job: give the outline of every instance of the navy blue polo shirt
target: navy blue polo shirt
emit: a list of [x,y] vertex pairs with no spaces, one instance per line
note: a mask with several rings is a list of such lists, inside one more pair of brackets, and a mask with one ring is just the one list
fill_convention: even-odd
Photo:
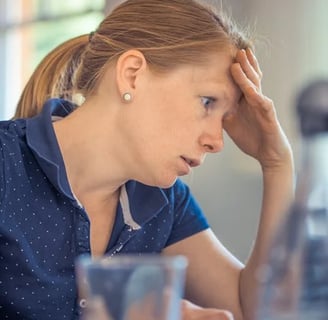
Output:
[[[79,304],[75,276],[75,258],[82,254],[90,254],[90,222],[87,213],[74,196],[68,182],[63,161],[52,125],[53,118],[64,117],[74,109],[68,101],[53,99],[46,103],[41,114],[33,118],[0,122],[0,319],[29,319],[33,320],[58,319],[77,319],[79,315]],[[158,253],[167,246],[208,228],[208,223],[186,185],[179,179],[171,188],[165,189],[150,187],[131,180],[121,188],[120,200],[112,233],[106,252],[109,255],[124,253]]]

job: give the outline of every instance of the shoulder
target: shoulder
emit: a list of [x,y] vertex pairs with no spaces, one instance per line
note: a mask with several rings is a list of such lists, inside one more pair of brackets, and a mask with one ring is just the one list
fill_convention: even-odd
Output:
[[16,120],[12,120],[0,121],[0,139],[3,141],[24,135],[25,133],[26,124],[26,120],[24,119],[20,119]]
[[17,153],[19,148],[20,142],[25,133],[25,122],[24,118],[19,120],[0,121],[0,178],[1,189],[2,191],[5,177],[4,171],[5,173],[5,163],[10,157],[14,157]]
[[195,201],[195,200],[189,187],[189,186],[180,179],[177,179],[177,180],[172,187],[166,189],[162,189],[163,193],[165,194],[171,204],[172,203],[176,207],[184,203],[191,201]]
[[25,133],[25,122],[24,118],[19,120],[9,121],[0,121],[0,164],[3,164],[7,155],[12,155],[16,153],[20,145],[20,140],[24,139]]
[[143,243],[148,249],[153,248],[149,244],[154,242],[154,246],[160,251],[165,247],[208,228],[209,226],[204,214],[191,192],[189,186],[179,179],[169,188],[162,188],[144,185],[135,181],[130,181],[126,186],[129,202],[129,208],[135,222],[142,226],[141,231],[137,234],[141,237],[134,243]]
[[192,235],[209,228],[209,224],[198,202],[193,195],[188,185],[181,180],[179,178],[172,187],[164,190],[170,200],[173,216],[174,222],[172,227],[172,231],[168,240],[165,246],[168,246]]

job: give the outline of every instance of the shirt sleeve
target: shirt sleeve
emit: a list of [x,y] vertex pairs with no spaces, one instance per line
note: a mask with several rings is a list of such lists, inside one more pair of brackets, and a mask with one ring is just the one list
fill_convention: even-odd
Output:
[[172,230],[170,236],[167,241],[166,246],[172,245],[172,244],[190,236],[206,229],[209,228],[209,224],[202,210],[196,200],[191,193],[189,187],[179,179],[178,179],[172,188],[169,197],[173,204],[173,210],[174,220]]

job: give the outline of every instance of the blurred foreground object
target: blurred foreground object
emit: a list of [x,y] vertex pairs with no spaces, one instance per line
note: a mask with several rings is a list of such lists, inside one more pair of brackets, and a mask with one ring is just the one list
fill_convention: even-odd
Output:
[[271,247],[267,264],[259,272],[259,278],[263,285],[263,290],[261,294],[258,320],[283,320],[324,320],[328,319],[328,79],[315,81],[304,88],[298,97],[296,108],[299,119],[299,123],[302,140],[302,161],[297,176],[295,200]]
[[185,273],[187,265],[187,259],[182,256],[140,255],[117,255],[112,257],[94,258],[87,256],[81,256],[77,261],[77,271],[80,297],[86,301],[86,307],[83,314],[83,320],[180,320],[181,299],[184,291],[185,277]]

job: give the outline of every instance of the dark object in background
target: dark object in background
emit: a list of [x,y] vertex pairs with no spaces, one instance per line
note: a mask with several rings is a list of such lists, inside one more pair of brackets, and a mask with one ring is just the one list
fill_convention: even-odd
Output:
[[298,117],[299,117],[300,131],[303,136],[307,136],[319,132],[327,130],[328,126],[328,79],[315,80],[317,81],[312,82],[308,85],[302,90],[297,98],[296,105],[296,109]]
[[301,320],[305,319],[318,320],[326,320],[328,316],[328,79],[312,82],[302,90],[297,98],[296,110],[298,115],[300,132],[302,139],[302,162],[297,176],[295,200],[278,232],[268,255],[268,260],[259,274],[263,289],[258,314],[258,320]]

